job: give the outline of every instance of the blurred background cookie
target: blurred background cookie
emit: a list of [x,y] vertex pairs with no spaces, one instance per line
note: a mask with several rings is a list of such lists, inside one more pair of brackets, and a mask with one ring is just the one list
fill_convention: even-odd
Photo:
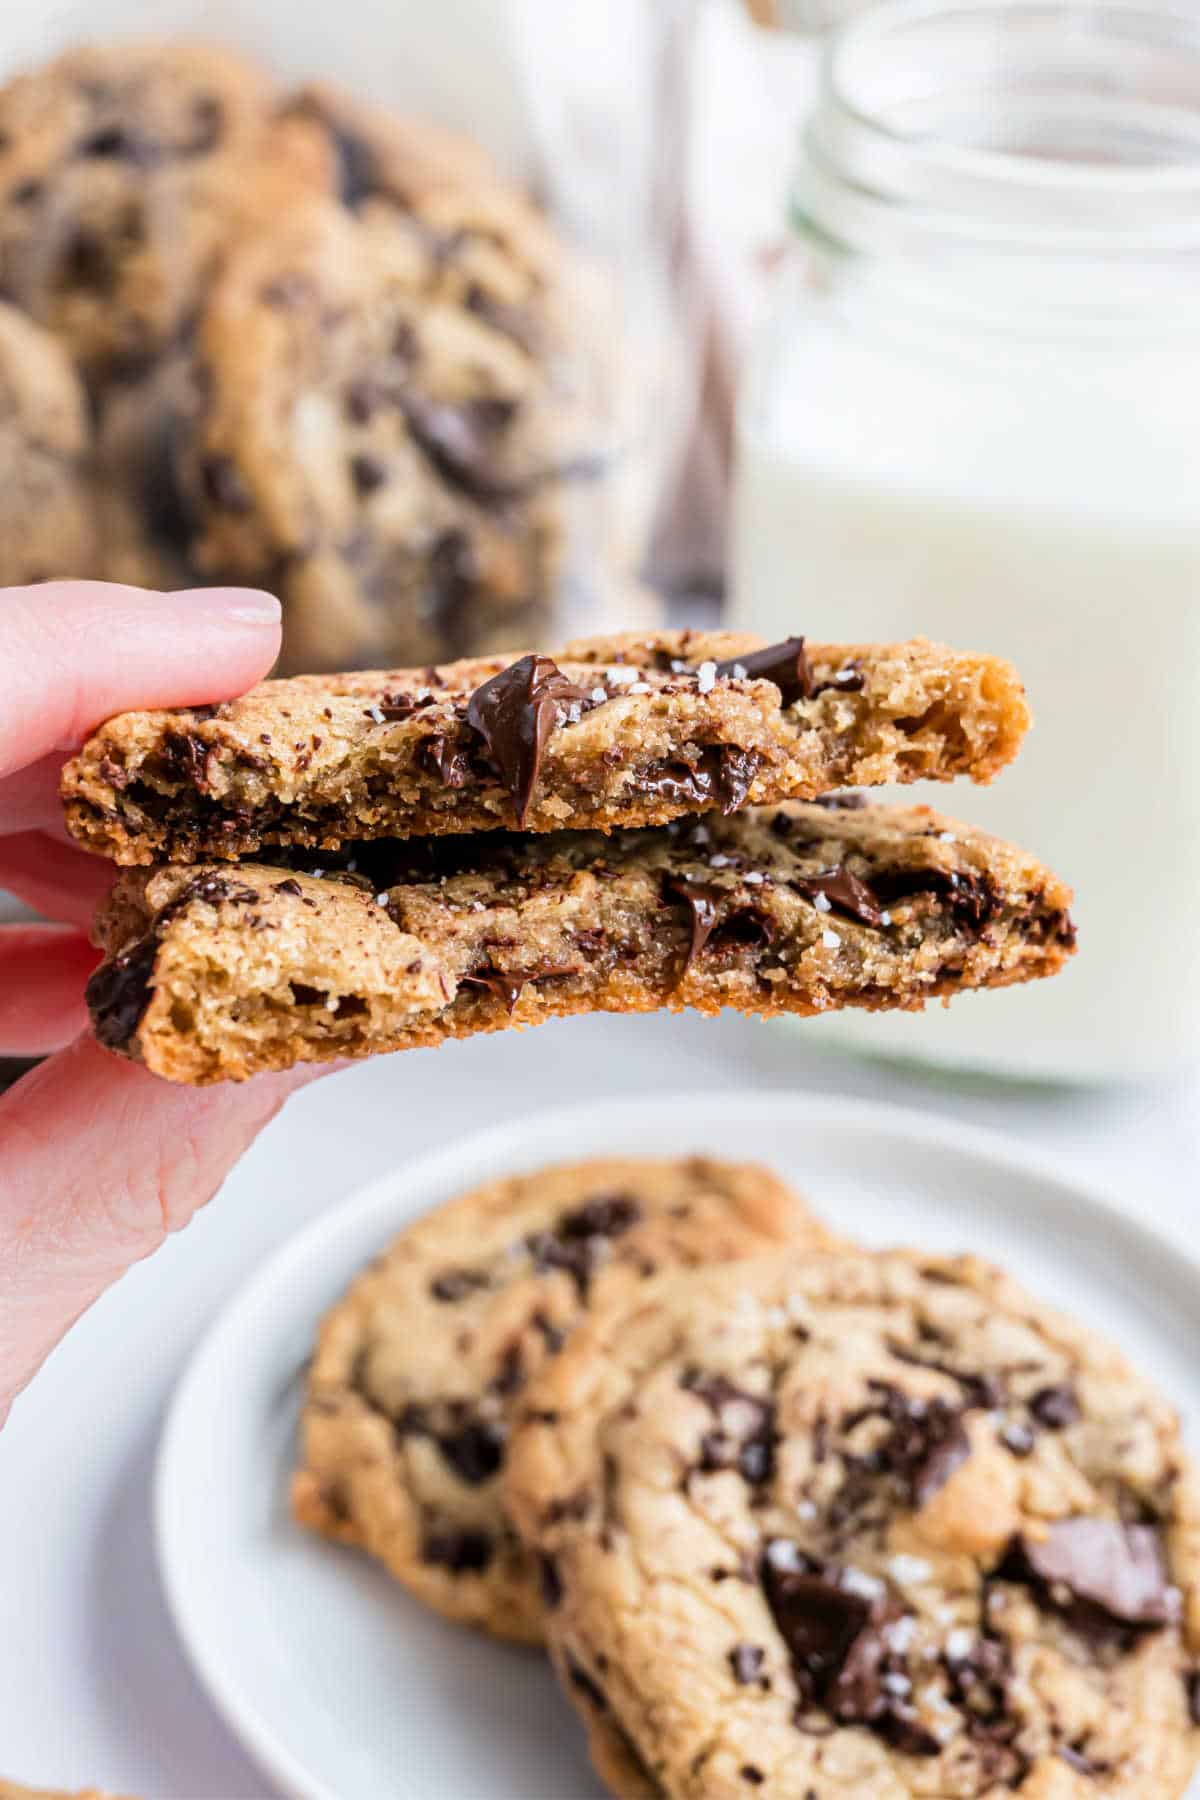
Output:
[[55,339],[10,305],[0,306],[0,580],[15,586],[60,574],[89,575],[96,573],[93,510],[87,462],[89,431],[83,390],[64,349]]
[[59,335],[91,382],[142,368],[185,327],[247,194],[247,172],[263,159],[281,180],[294,143],[297,163],[302,162],[305,136],[273,119],[267,75],[237,56],[202,45],[137,43],[80,48],[0,90],[0,292]]

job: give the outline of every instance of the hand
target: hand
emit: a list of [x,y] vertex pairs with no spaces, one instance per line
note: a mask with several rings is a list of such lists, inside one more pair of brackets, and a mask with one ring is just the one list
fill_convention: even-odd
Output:
[[120,710],[210,702],[241,693],[268,671],[279,650],[279,603],[266,595],[229,589],[160,596],[102,584],[72,582],[0,591],[0,883],[57,923],[0,926],[0,1056],[52,1055],[0,1098],[0,1425],[15,1397],[73,1321],[130,1266],[187,1223],[293,1089],[312,1077],[312,1070],[265,1077],[244,1086],[197,1090],[174,1087],[101,1050],[87,1032],[82,986],[98,959],[85,928],[114,871],[70,844],[62,825],[56,785],[62,761],[100,721]]

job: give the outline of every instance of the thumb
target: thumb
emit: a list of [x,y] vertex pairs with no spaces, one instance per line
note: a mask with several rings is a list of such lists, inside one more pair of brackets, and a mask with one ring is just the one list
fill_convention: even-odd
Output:
[[27,1075],[0,1099],[0,1424],[13,1400],[75,1319],[134,1262],[148,1255],[214,1194],[227,1172],[295,1090],[314,1077],[311,1069],[264,1076],[243,1086],[196,1090],[160,1082],[138,1066],[110,1056],[85,1035]]

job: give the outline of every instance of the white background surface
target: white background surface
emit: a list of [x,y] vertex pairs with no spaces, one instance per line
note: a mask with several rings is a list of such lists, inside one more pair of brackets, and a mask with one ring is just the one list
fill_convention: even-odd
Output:
[[[265,1800],[270,1792],[212,1712],[174,1640],[155,1574],[150,1527],[150,1471],[162,1414],[176,1376],[208,1321],[265,1254],[324,1207],[405,1158],[534,1108],[615,1094],[708,1088],[718,1109],[722,1087],[778,1089],[781,1111],[794,1088],[903,1101],[985,1125],[1052,1152],[1059,1164],[1192,1242],[1200,1225],[1200,1084],[1188,1078],[1161,1090],[1098,1093],[936,1088],[921,1076],[843,1061],[827,1048],[822,1026],[763,1026],[733,1018],[650,1019],[577,1019],[526,1035],[500,1036],[366,1064],[303,1093],[261,1139],[210,1208],[156,1257],[134,1271],[83,1320],[17,1405],[0,1444],[0,1609],[5,1647],[0,1695],[0,1767],[31,1781],[76,1785],[97,1781],[148,1800]],[[745,1151],[770,1155],[766,1141]]]

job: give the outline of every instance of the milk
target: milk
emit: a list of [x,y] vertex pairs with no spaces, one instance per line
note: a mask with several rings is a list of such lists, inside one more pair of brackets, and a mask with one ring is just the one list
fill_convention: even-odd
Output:
[[1076,886],[1079,955],[1056,980],[984,996],[967,996],[919,1017],[851,1014],[813,1026],[867,1047],[1019,1075],[1071,1080],[1151,1075],[1196,1057],[1200,1041],[1200,468],[1194,434],[1200,406],[1200,343],[1165,332],[1157,343],[1133,335],[1115,348],[1103,326],[1065,343],[983,326],[971,332],[889,314],[865,293],[838,315],[785,307],[748,380],[741,411],[736,508],[735,619],[773,639],[798,631],[821,640],[898,639],[918,632],[1013,659],[1026,681],[1036,723],[1019,762],[988,789],[922,786],[894,797],[924,800],[1023,844]]

